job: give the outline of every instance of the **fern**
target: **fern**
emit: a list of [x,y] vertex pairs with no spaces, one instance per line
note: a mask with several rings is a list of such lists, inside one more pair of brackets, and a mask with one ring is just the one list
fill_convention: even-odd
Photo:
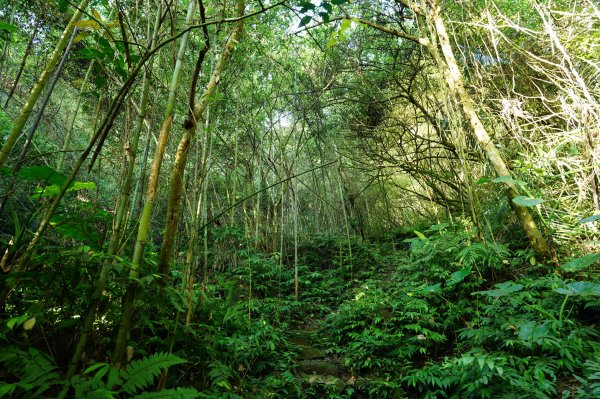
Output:
[[[101,398],[116,398],[126,393],[130,397],[140,390],[149,387],[157,376],[170,366],[188,362],[187,361],[171,354],[165,353],[158,353],[135,361],[119,371],[106,364],[101,363],[92,366],[85,372],[98,371],[94,376],[74,376],[58,398],[64,398],[69,397],[90,399]],[[138,395],[134,398],[178,398],[182,399],[198,397],[199,393],[194,388],[179,388],[155,392],[147,392]],[[75,391],[74,396],[68,396],[69,388]]]
[[145,392],[141,394],[134,397],[133,399],[193,399],[197,398],[201,396],[200,392],[193,388],[178,388],[174,389],[169,389],[156,392]]
[[134,361],[121,371],[121,376],[124,381],[122,388],[125,393],[133,394],[139,389],[143,389],[153,382],[155,377],[161,374],[163,370],[171,366],[184,363],[187,361],[171,354],[165,353],[156,353],[156,354]]
[[21,380],[13,384],[3,384],[0,388],[0,397],[14,393],[20,393],[27,392],[27,397],[32,398],[40,396],[52,386],[60,384],[61,382],[54,363],[45,355],[34,348],[29,348],[27,352],[15,347],[10,347],[3,350],[0,354],[0,363],[5,364],[5,369]]

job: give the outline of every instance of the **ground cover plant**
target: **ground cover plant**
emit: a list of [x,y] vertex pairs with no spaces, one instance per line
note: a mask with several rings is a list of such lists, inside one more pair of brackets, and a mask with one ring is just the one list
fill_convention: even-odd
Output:
[[592,0],[521,1],[369,0],[0,0],[0,398],[515,398],[600,398],[600,84],[598,5]]

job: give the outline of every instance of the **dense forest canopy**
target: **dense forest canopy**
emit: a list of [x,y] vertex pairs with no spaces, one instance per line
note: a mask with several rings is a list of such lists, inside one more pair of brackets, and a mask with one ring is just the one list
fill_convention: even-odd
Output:
[[595,0],[496,1],[396,0],[0,0],[0,381],[0,397],[163,398],[523,398],[600,398],[600,251],[600,8]]

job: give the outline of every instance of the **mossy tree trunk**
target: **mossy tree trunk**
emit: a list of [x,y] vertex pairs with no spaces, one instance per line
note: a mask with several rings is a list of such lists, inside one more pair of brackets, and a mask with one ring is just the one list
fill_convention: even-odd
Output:
[[[167,208],[167,217],[164,236],[159,257],[158,272],[163,276],[161,284],[166,284],[170,271],[170,262],[180,215],[184,173],[191,141],[194,137],[198,124],[202,124],[205,119],[204,115],[209,104],[217,89],[221,76],[227,65],[231,55],[242,34],[243,26],[243,18],[240,18],[232,32],[224,47],[210,79],[199,102],[195,104],[191,117],[187,120],[184,133],[180,141],[176,152],[170,180],[170,189]],[[237,7],[238,18],[244,16],[245,0],[237,0]]]
[[82,0],[77,7],[72,17],[63,32],[44,69],[29,95],[15,122],[14,126],[7,139],[0,150],[0,167],[5,165],[18,139],[22,133],[33,109],[48,81],[59,61],[64,50],[67,45],[77,22],[90,1],[91,0]]

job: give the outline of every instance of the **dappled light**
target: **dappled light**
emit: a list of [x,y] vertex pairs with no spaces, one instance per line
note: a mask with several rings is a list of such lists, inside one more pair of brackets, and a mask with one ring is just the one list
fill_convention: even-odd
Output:
[[512,1],[382,0],[0,0],[0,398],[306,398],[360,399],[369,398],[493,398],[600,399],[600,8],[593,0]]

